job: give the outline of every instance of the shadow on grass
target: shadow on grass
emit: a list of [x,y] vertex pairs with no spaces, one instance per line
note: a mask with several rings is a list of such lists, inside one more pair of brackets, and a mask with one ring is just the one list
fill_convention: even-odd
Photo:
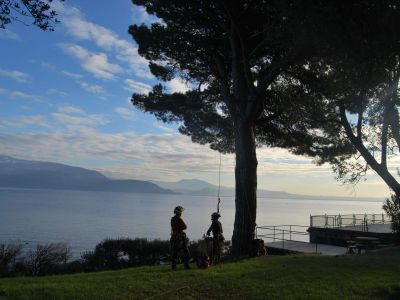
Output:
[[389,290],[387,289],[381,289],[377,290],[374,294],[376,297],[376,299],[381,299],[396,300],[400,299],[400,286],[398,285],[394,286]]

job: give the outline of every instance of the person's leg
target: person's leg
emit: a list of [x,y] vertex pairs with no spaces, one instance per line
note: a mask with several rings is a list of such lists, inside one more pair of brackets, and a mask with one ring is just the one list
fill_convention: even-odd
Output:
[[219,238],[215,238],[213,241],[213,263],[214,265],[219,264],[220,260],[220,254],[221,250]]
[[189,269],[190,268],[189,263],[190,258],[190,254],[187,243],[185,243],[187,242],[183,243],[183,247],[184,261],[184,265],[186,269]]
[[177,262],[177,258],[179,250],[179,248],[178,250],[175,244],[173,244],[171,248],[172,248],[171,251],[172,249],[171,258],[171,265],[172,269],[176,269]]

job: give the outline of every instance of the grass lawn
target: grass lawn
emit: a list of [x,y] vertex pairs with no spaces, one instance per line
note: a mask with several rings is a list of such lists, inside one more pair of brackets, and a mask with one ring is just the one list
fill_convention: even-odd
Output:
[[180,265],[177,271],[171,271],[169,266],[143,267],[114,271],[69,275],[51,276],[38,278],[26,277],[0,279],[0,299],[102,299],[268,299],[400,299],[400,248],[366,255],[350,255],[342,257],[335,257],[312,255],[269,256],[227,263],[204,270],[197,269],[185,270]]

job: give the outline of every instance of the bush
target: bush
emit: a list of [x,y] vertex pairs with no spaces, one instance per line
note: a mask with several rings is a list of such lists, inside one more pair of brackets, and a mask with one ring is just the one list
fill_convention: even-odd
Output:
[[395,234],[400,235],[400,196],[393,194],[390,199],[386,199],[386,200],[382,208],[391,218],[392,220],[392,229]]
[[8,276],[12,275],[15,271],[16,257],[21,253],[22,245],[18,244],[0,244],[0,276]]
[[110,269],[118,269],[126,267],[134,267],[138,266],[159,264],[161,260],[169,257],[170,249],[170,245],[169,241],[155,240],[150,241],[144,238],[137,238],[133,239],[127,238],[120,238],[118,239],[107,239],[97,245],[93,251],[86,252],[82,255],[83,265],[84,269],[88,271],[94,271]]
[[49,244],[37,245],[36,250],[29,250],[25,258],[25,262],[26,268],[28,275],[34,276],[56,274],[63,273],[63,270],[71,256],[70,249],[63,243],[47,243]]

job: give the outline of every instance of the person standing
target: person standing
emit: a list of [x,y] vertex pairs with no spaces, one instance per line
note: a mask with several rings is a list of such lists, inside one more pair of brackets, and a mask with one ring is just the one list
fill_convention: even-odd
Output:
[[172,269],[176,269],[178,256],[180,250],[184,251],[183,252],[184,257],[184,265],[185,269],[190,269],[189,263],[190,255],[188,247],[188,239],[184,231],[187,227],[181,216],[184,210],[183,206],[177,206],[174,210],[174,215],[171,219],[171,239],[170,239],[172,254],[172,266],[171,264]]
[[212,231],[213,235],[213,241],[212,256],[211,264],[218,264],[220,261],[221,254],[222,250],[222,246],[224,239],[222,226],[221,222],[219,222],[220,215],[218,212],[214,212],[211,216],[212,223],[208,230],[207,231],[207,235],[208,237]]

